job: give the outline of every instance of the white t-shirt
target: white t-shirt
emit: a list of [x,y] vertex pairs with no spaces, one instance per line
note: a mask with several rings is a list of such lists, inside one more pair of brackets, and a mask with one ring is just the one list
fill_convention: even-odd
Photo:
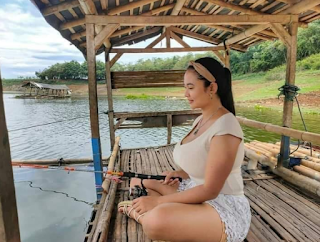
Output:
[[241,172],[241,165],[244,158],[244,145],[243,132],[239,123],[235,116],[231,113],[227,113],[220,117],[205,131],[201,135],[189,142],[181,145],[181,141],[192,132],[194,128],[201,118],[202,116],[197,117],[193,124],[191,131],[179,142],[175,146],[173,153],[174,160],[177,165],[184,170],[197,185],[204,184],[205,172],[206,164],[211,140],[214,136],[230,134],[241,139],[241,142],[238,148],[237,154],[231,172],[227,178],[223,187],[220,192],[221,194],[236,195],[244,195],[243,186],[243,180]]

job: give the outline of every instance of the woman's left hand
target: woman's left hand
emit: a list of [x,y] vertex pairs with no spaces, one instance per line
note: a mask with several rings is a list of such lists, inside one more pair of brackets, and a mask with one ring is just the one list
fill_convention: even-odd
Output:
[[159,205],[159,198],[154,196],[143,196],[133,200],[133,208],[140,214],[142,214],[151,210],[158,205]]

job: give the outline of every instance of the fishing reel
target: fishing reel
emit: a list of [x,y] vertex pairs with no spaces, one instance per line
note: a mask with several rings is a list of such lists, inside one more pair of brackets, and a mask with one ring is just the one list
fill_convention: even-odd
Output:
[[134,200],[135,199],[142,196],[146,196],[148,195],[148,191],[147,190],[143,184],[143,179],[141,179],[141,188],[139,185],[135,185],[132,189],[130,186],[129,192],[129,196],[132,196]]

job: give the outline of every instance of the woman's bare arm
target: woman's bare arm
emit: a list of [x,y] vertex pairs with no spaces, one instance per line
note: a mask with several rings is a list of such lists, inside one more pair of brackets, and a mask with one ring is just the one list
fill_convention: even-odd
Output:
[[159,203],[177,202],[178,203],[199,203],[216,198],[219,194],[226,180],[232,169],[236,156],[237,152],[241,139],[231,135],[224,135],[218,136],[212,138],[208,155],[205,176],[205,183],[188,190],[181,192],[165,196],[159,197]]

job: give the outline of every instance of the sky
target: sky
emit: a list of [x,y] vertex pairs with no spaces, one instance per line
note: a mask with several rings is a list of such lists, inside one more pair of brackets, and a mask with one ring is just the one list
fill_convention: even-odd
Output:
[[[83,62],[84,58],[81,52],[67,40],[62,37],[59,32],[49,25],[42,16],[38,9],[32,4],[30,0],[0,0],[0,66],[2,78],[34,77],[36,71],[40,71],[56,63],[62,63],[68,61],[75,60],[79,62]],[[140,59],[147,59],[157,57],[164,58],[176,55],[184,55],[187,53],[167,53],[145,54],[125,54],[117,61],[121,63],[133,63]],[[193,47],[204,46],[213,46],[203,42],[188,38],[184,38],[185,42]],[[124,46],[121,48],[143,48],[153,41],[155,37],[131,46]],[[171,39],[172,47],[182,47],[176,42]],[[164,40],[154,47],[165,47],[165,40]],[[102,53],[101,55],[97,56],[97,60],[105,61]]]

